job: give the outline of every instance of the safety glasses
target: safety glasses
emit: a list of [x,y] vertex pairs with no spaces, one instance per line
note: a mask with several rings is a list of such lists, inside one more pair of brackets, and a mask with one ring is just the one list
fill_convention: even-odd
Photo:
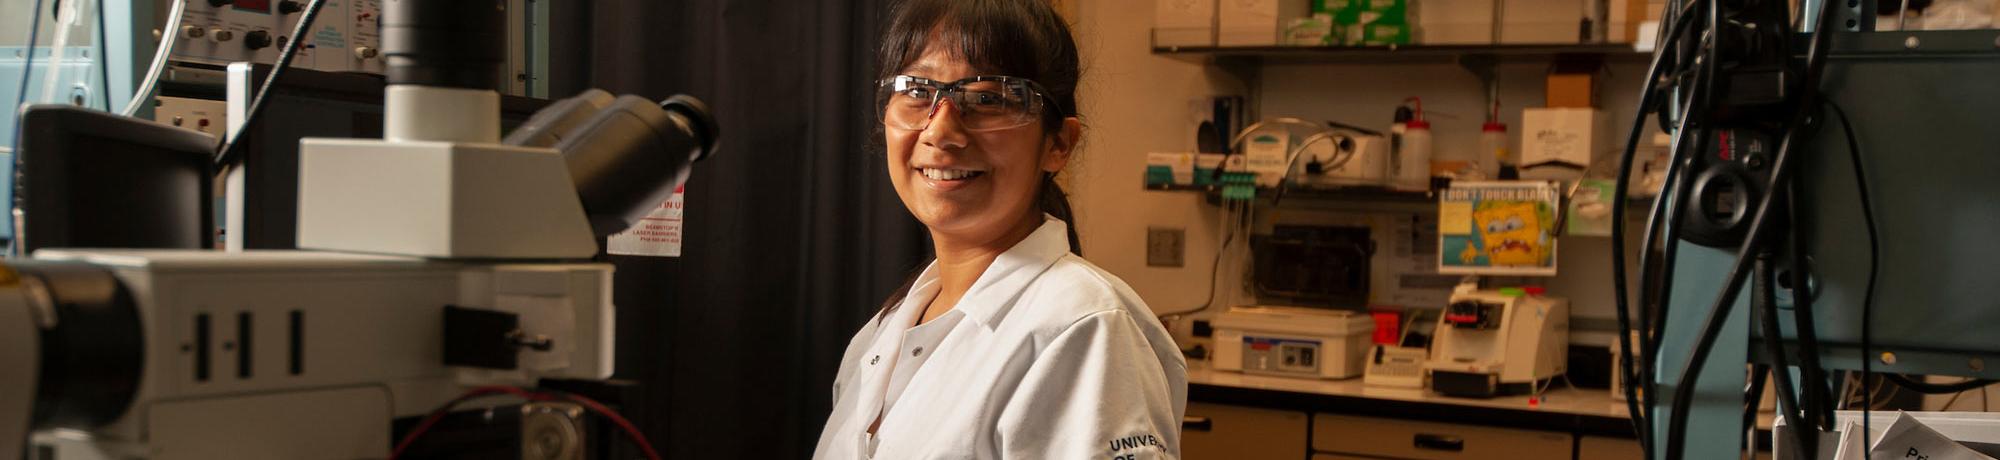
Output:
[[959,113],[961,123],[967,131],[989,131],[1015,128],[1039,121],[1049,106],[1054,105],[1040,85],[1028,79],[1003,76],[977,76],[946,83],[918,77],[901,75],[878,81],[876,102],[883,123],[891,129],[922,130],[928,127],[941,101],[950,100]]

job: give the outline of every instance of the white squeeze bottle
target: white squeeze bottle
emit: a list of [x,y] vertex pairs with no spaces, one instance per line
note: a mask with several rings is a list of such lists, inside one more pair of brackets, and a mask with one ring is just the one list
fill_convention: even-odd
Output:
[[1397,173],[1394,189],[1410,191],[1428,191],[1431,185],[1432,143],[1430,125],[1423,117],[1421,101],[1413,96],[1410,100],[1415,106],[1413,118],[1406,123],[1399,154],[1402,167]]
[[1514,170],[1513,160],[1509,155],[1507,130],[1506,125],[1497,121],[1488,121],[1483,125],[1479,143],[1478,156],[1478,166],[1485,178],[1491,179],[1508,180],[1517,179],[1518,174]]

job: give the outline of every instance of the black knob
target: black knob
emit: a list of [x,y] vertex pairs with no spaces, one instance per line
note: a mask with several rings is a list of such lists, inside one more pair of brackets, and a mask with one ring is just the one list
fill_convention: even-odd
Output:
[[213,7],[219,8],[228,5],[233,4],[235,0],[208,0],[208,3]]
[[286,14],[286,15],[299,13],[303,10],[303,6],[300,2],[292,0],[281,0],[278,5],[278,11],[282,14]]
[[251,31],[244,36],[244,44],[247,49],[253,50],[257,50],[268,47],[273,43],[269,32],[260,30],[258,31]]

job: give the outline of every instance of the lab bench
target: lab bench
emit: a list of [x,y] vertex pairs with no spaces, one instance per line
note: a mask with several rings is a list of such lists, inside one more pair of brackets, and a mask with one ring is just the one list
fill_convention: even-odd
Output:
[[1191,460],[1214,459],[1555,459],[1604,460],[1641,458],[1624,403],[1613,399],[1607,389],[1572,389],[1558,381],[1532,404],[1527,396],[1510,396],[1487,399],[1444,397],[1423,390],[1364,386],[1361,379],[1321,380],[1244,374],[1210,369],[1205,361],[1190,361],[1188,419],[1183,428],[1183,456]]

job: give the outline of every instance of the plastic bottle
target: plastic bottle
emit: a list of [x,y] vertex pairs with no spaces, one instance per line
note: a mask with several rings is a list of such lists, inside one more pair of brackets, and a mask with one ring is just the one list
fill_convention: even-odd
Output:
[[1415,106],[1411,119],[1406,122],[1401,137],[1401,147],[1398,153],[1401,167],[1397,172],[1393,188],[1408,191],[1429,191],[1431,183],[1431,167],[1432,149],[1430,125],[1423,117],[1421,102],[1418,98],[1413,97],[1408,100]]
[[[1414,113],[1406,104],[1397,106],[1389,134],[1389,149],[1388,168],[1385,182],[1392,188],[1398,188],[1404,171],[1411,168],[1404,165],[1404,136],[1407,131],[1407,123],[1414,118]],[[1427,171],[1428,165],[1421,166]]]
[[1509,155],[1507,129],[1505,124],[1494,121],[1488,121],[1483,125],[1479,143],[1478,156],[1478,167],[1484,177],[1505,180],[1517,179],[1515,160]]

